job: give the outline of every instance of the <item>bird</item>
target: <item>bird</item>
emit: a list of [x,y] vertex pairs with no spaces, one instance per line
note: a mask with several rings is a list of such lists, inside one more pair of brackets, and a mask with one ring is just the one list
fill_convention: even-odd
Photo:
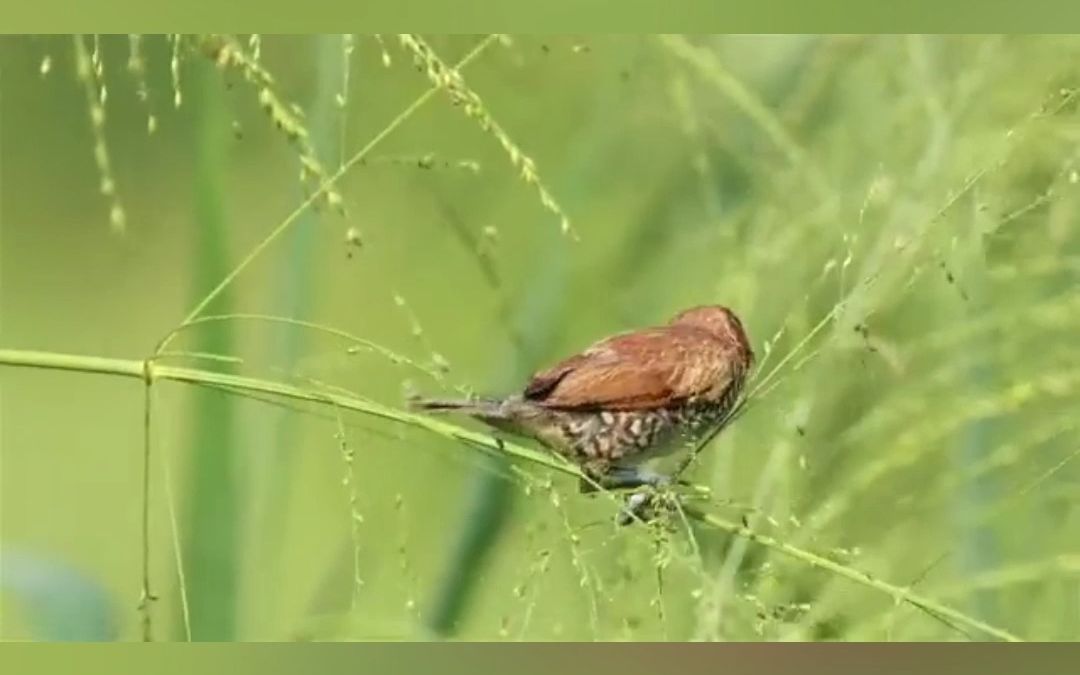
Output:
[[[496,430],[531,439],[580,467],[582,492],[646,487],[660,488],[670,486],[699,442],[721,431],[736,406],[756,357],[742,322],[733,310],[723,305],[699,305],[678,312],[664,324],[622,332],[598,340],[581,351],[531,375],[520,392],[500,397],[444,399],[415,396],[409,401],[414,409],[434,414],[459,413],[480,421]],[[644,506],[645,500],[638,498],[634,507]]]

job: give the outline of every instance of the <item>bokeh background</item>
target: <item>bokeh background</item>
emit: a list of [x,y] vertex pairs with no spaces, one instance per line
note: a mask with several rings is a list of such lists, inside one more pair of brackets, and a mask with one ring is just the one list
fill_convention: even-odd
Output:
[[[0,637],[11,640],[142,639],[173,640],[982,640],[994,635],[906,603],[884,584],[916,593],[1021,639],[1072,640],[1080,627],[1078,472],[1080,205],[1080,38],[1065,36],[241,36],[16,36],[0,40],[0,402]],[[159,362],[336,392],[402,410],[407,393],[506,392],[530,372],[608,333],[656,323],[693,303],[726,303],[744,317],[760,363],[746,412],[700,456],[689,477],[713,491],[704,509],[857,573],[853,579],[728,532],[674,518],[669,529],[615,528],[612,500],[578,495],[576,479],[527,462],[509,460],[399,420],[158,379],[146,425],[144,384],[126,377],[10,366],[14,350],[140,361],[248,257],[251,261],[199,314],[207,319],[176,333]],[[344,167],[332,190],[302,209],[313,189]],[[149,501],[143,495],[146,437],[151,450]],[[145,570],[156,599],[139,609]]]

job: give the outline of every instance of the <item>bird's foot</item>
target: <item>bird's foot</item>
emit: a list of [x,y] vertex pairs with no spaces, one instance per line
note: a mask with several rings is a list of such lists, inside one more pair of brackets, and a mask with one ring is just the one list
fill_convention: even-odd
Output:
[[585,476],[580,480],[580,491],[587,494],[599,491],[632,491],[625,499],[624,505],[616,517],[616,522],[620,527],[636,522],[650,523],[660,516],[675,512],[679,507],[679,497],[674,488],[687,488],[692,493],[699,493],[701,488],[686,480],[638,466],[605,466],[602,471],[587,471]]
[[604,477],[610,489],[634,490],[627,497],[622,508],[616,516],[616,523],[620,526],[625,526],[635,522],[649,523],[676,510],[678,497],[673,488],[690,485],[687,481],[665,474],[639,467],[616,467]]
[[616,517],[616,524],[621,527],[629,525],[635,521],[648,522],[653,519],[654,514],[650,513],[653,505],[653,496],[647,492],[635,492],[629,496],[626,500],[624,508],[620,510]]
[[616,516],[615,522],[619,527],[638,522],[645,524],[651,524],[676,512],[680,507],[680,499],[676,493],[669,491],[657,491],[653,489],[647,489],[630,494],[626,499],[624,506]]

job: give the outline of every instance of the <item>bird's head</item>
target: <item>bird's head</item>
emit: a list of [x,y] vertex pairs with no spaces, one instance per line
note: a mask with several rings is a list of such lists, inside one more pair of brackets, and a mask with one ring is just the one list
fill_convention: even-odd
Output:
[[673,325],[687,325],[703,329],[730,345],[739,349],[744,355],[748,365],[753,364],[754,356],[746,332],[741,321],[731,309],[720,305],[705,305],[691,308],[683,311],[674,316],[669,323]]

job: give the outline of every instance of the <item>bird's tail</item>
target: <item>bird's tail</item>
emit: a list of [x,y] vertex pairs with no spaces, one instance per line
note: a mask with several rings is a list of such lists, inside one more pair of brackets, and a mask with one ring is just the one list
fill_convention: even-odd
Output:
[[486,419],[498,419],[507,417],[506,401],[498,399],[441,399],[415,396],[408,399],[409,406],[414,410],[436,413],[450,412],[464,414]]
[[437,414],[448,413],[462,414],[478,420],[499,431],[517,435],[534,436],[538,419],[543,417],[542,411],[516,396],[500,398],[443,399],[414,396],[409,399],[409,407],[413,410]]

